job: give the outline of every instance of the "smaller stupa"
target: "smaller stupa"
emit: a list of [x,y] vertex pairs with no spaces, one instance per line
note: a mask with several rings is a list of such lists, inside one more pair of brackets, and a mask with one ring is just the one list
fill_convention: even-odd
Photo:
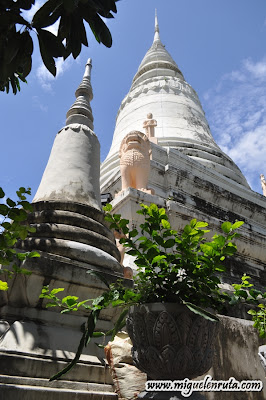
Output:
[[[53,294],[60,298],[70,295],[79,300],[92,299],[102,293],[106,286],[95,276],[100,271],[109,283],[123,277],[123,268],[120,263],[120,254],[115,244],[114,236],[105,223],[101,208],[99,182],[100,158],[100,148],[97,136],[93,131],[93,118],[90,102],[93,97],[90,78],[92,64],[90,58],[86,65],[85,73],[81,83],[76,91],[76,100],[67,113],[66,125],[56,135],[49,160],[33,202],[33,211],[28,217],[28,221],[37,231],[19,244],[20,250],[37,250],[41,257],[27,260],[22,267],[31,271],[31,275],[17,275],[10,283],[9,292],[1,293],[0,304],[0,330],[1,334],[0,355],[0,390],[4,399],[24,398],[45,400],[49,398],[57,399],[70,398],[74,390],[76,399],[84,398],[84,389],[90,399],[90,392],[94,393],[92,398],[110,400],[117,397],[112,391],[111,378],[106,372],[99,354],[99,349],[92,343],[86,349],[79,364],[65,377],[63,382],[50,384],[48,378],[61,370],[74,356],[81,337],[81,326],[85,323],[90,311],[80,307],[76,314],[60,314],[57,307],[46,308],[47,300],[39,299],[43,286],[49,286],[49,290],[61,288]],[[97,327],[102,331],[108,331],[111,326],[110,321],[114,316],[114,310],[109,310],[102,314]]]

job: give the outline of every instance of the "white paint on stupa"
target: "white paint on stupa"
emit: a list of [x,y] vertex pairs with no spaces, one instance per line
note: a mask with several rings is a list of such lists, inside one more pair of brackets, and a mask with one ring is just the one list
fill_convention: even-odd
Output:
[[91,59],[89,59],[86,65],[85,73],[81,83],[75,93],[76,100],[67,113],[66,126],[59,131],[55,139],[48,163],[45,170],[38,190],[34,198],[33,202],[46,201],[71,201],[91,206],[99,210],[101,209],[99,181],[100,169],[100,147],[98,139],[93,130],[93,118],[90,105],[93,95],[90,81],[91,71]]
[[119,169],[119,148],[123,139],[129,132],[134,130],[143,131],[143,122],[146,118],[147,114],[152,113],[157,122],[156,132],[155,136],[158,140],[158,145],[168,148],[176,149],[205,166],[236,183],[249,188],[247,181],[233,161],[219,148],[212,135],[202,107],[196,92],[185,80],[183,75],[175,62],[165,48],[160,39],[158,20],[155,16],[155,33],[152,45],[144,57],[133,80],[130,90],[122,102],[117,115],[116,125],[111,146],[109,153],[101,167],[101,191],[108,191],[109,183],[113,182]]

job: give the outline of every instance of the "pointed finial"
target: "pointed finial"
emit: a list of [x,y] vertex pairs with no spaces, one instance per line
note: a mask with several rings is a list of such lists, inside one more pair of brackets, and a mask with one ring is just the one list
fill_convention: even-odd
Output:
[[90,57],[87,61],[85,68],[85,72],[83,77],[85,78],[89,78],[90,80],[91,74],[92,64],[92,60]]
[[85,72],[82,81],[77,89],[75,93],[76,100],[67,113],[67,117],[66,124],[67,125],[74,123],[78,123],[86,125],[93,130],[93,118],[92,111],[90,106],[90,102],[93,98],[93,94],[91,84],[91,76],[92,60],[90,57],[87,61],[85,68]]
[[157,15],[157,9],[155,9],[155,33],[156,31],[159,32],[158,18]]
[[91,74],[92,64],[92,60],[90,57],[87,61],[85,68],[85,72],[81,83],[75,93],[76,98],[84,94],[88,96],[89,96],[91,102],[93,96],[91,84]]
[[155,29],[154,42],[156,41],[160,41],[159,31],[159,27],[157,15],[157,9],[155,9]]

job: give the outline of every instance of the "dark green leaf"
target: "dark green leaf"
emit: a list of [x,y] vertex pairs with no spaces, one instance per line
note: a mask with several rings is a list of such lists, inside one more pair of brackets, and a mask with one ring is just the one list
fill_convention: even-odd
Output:
[[219,318],[213,314],[212,314],[193,304],[188,302],[183,302],[190,310],[196,314],[200,315],[201,316],[208,320],[215,322],[219,322]]
[[110,286],[106,278],[105,277],[104,275],[97,271],[89,270],[86,273],[91,275],[94,276],[99,279],[109,288],[110,288]]
[[209,223],[205,222],[198,221],[195,226],[195,228],[197,228],[198,229],[199,228],[206,227],[209,225],[207,224]]
[[15,207],[16,205],[16,203],[12,200],[9,198],[7,198],[6,203],[11,207]]
[[163,219],[161,222],[162,225],[164,229],[170,229],[171,228],[170,224],[167,220]]
[[128,312],[128,308],[125,308],[120,315],[113,329],[111,340],[111,341],[114,340],[115,335],[125,326],[125,317],[127,316]]
[[137,236],[138,234],[138,233],[137,229],[133,229],[133,230],[129,232],[129,237],[132,238]]
[[47,21],[49,18],[57,9],[62,4],[62,0],[49,0],[44,3],[44,4],[35,14],[33,17],[32,22],[33,27],[37,28],[41,28],[45,26],[46,26]]
[[30,10],[32,6],[33,4],[34,6],[35,0],[17,0],[17,3],[18,7],[26,10]]
[[105,336],[105,333],[103,332],[93,332],[92,337],[101,337]]
[[[49,37],[48,31],[45,31],[41,29],[38,29],[37,32],[38,32],[38,36],[40,51],[43,62],[46,67],[53,76],[56,76],[56,67],[55,63],[50,46]],[[53,36],[55,35],[50,34]]]
[[164,247],[167,248],[172,248],[175,244],[175,239],[169,239],[164,243]]
[[63,0],[63,4],[65,9],[69,14],[73,12],[76,7],[76,2],[72,0]]
[[34,258],[38,257],[39,259],[40,255],[38,252],[34,251],[33,251],[29,253],[28,256],[30,258]]
[[155,256],[152,261],[152,264],[157,263],[167,258],[166,257],[165,255],[157,255],[159,256]]
[[109,29],[98,15],[94,15],[96,16],[92,19],[85,18],[87,22],[88,22],[95,37],[98,42],[102,42],[106,47],[111,47],[112,45],[112,38]]
[[230,231],[232,227],[232,224],[229,222],[228,221],[224,222],[221,226],[222,230],[226,233],[228,234]]
[[0,188],[0,198],[4,198],[5,197],[5,193],[1,187]]
[[225,244],[226,240],[224,236],[218,235],[220,236],[217,236],[214,240],[214,242],[218,244],[220,246],[218,247],[223,247]]
[[65,290],[64,288],[54,288],[56,289],[52,289],[50,293],[52,294],[50,295],[54,295]]
[[4,216],[6,216],[8,214],[9,210],[8,206],[4,204],[0,204],[0,214]]
[[244,224],[244,222],[242,221],[236,221],[232,226],[232,230],[234,230],[238,228]]
[[200,247],[204,254],[206,254],[208,256],[212,257],[214,255],[214,251],[212,246],[209,244],[200,244]]

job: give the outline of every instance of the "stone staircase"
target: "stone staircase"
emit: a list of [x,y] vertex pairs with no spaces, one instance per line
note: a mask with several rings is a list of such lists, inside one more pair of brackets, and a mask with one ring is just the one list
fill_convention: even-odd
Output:
[[[0,376],[0,400],[85,400],[117,400],[117,396],[113,389],[112,380],[107,366],[99,362],[88,362],[84,361],[80,362],[75,366],[60,380],[50,382],[49,378],[65,366],[67,362],[51,360],[51,357],[39,357],[30,356],[14,353],[0,352],[1,375]],[[23,370],[23,376],[20,375]]]

